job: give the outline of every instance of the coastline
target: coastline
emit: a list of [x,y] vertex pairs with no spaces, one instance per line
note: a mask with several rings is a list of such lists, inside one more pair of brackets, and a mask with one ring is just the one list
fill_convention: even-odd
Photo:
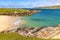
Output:
[[12,9],[6,8],[0,8],[0,15],[4,15],[11,16],[31,16],[31,15],[36,13],[40,10],[30,10],[22,9],[18,9],[10,8]]
[[[15,23],[15,26],[13,26],[10,28],[10,25],[12,25],[13,23],[9,24],[10,22],[7,21],[13,20],[12,19],[15,19],[13,18],[13,15],[14,17],[19,17],[20,18],[20,15],[19,15],[18,14],[16,15],[16,14],[13,14],[8,16],[12,16],[11,18],[12,18],[12,19],[9,20],[7,17],[6,17],[7,19],[4,19],[4,18],[0,20],[3,20],[3,23],[2,23],[2,21],[0,22],[0,25],[1,23],[4,24],[4,25],[2,25],[3,26],[3,29],[6,27],[6,29],[2,31],[0,31],[1,33],[10,33],[13,32],[13,33],[17,33],[25,37],[37,37],[37,38],[43,38],[43,39],[60,39],[60,24],[59,25],[55,25],[55,26],[44,26],[43,28],[41,25],[39,26],[38,27],[36,26],[36,27],[33,27],[33,26],[25,26],[23,25],[24,27],[20,26],[20,24],[25,24],[26,22],[23,22],[21,23],[21,21],[23,21],[23,20],[20,20],[20,19],[16,21],[16,24],[14,20],[12,21],[10,21]],[[7,26],[4,27],[5,24],[4,23],[7,23],[8,22],[8,24],[5,25],[9,25],[9,27]],[[24,16],[21,16],[21,17],[25,17],[25,15]],[[17,26],[16,25],[19,25],[19,27]],[[31,21],[31,24],[33,25]],[[17,27],[17,28],[14,28],[14,27]],[[7,22],[4,21],[6,20]],[[23,14],[25,14],[24,12]],[[53,19],[52,21],[54,21]],[[56,21],[54,23],[56,23]],[[46,21],[45,23],[47,23]],[[34,19],[36,21],[37,19],[36,20]],[[29,16],[31,16],[29,15]],[[29,14],[29,13],[28,14]],[[4,16],[4,15],[3,16]],[[6,16],[6,15],[5,15]],[[36,16],[37,17],[37,16]],[[52,17],[51,17],[52,18]],[[53,17],[54,18],[54,17]],[[8,19],[8,20],[7,20]],[[58,19],[57,19],[58,20]],[[19,21],[20,20],[20,21]],[[41,21],[41,20],[40,20]],[[44,20],[43,21],[44,21]],[[47,21],[48,21],[48,20]],[[17,22],[18,21],[18,22]],[[20,23],[19,23],[20,22]],[[29,22],[30,23],[30,22]],[[39,23],[38,23],[39,24]],[[42,23],[41,24],[42,24]],[[40,26],[41,26],[41,27]],[[7,27],[8,27],[8,28]],[[0,29],[1,29],[1,28]]]
[[50,27],[52,26],[46,27],[39,27],[41,28],[33,27],[20,27],[15,29],[4,31],[0,32],[3,33],[8,33],[15,32],[23,36],[30,37],[34,37],[47,39],[60,39],[60,37],[57,35],[60,35],[60,24],[56,26],[54,26]]

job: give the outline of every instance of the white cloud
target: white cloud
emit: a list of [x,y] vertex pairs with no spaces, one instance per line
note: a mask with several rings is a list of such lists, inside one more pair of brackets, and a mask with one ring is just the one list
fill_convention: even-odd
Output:
[[1,7],[36,7],[47,6],[60,5],[60,0],[31,0],[29,1],[25,1],[24,3],[24,1],[16,3],[14,2],[15,3],[11,2],[13,3],[6,3],[8,4],[4,3],[6,4],[1,4]]

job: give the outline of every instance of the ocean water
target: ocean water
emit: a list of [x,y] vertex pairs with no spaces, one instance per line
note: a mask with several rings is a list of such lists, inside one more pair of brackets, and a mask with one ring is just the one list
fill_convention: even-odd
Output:
[[41,10],[37,13],[30,16],[27,16],[23,17],[23,20],[26,21],[26,25],[33,27],[37,27],[50,26],[54,26],[60,24],[60,9],[39,9]]

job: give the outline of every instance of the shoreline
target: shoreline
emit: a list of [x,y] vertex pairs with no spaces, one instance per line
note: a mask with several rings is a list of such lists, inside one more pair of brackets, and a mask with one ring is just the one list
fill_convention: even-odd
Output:
[[[35,27],[20,27],[15,29],[4,31],[0,32],[2,33],[6,33],[15,32],[23,36],[30,37],[34,37],[47,39],[60,39],[60,37],[57,35],[60,35],[60,24],[56,26],[54,26],[50,27],[52,26],[44,27],[37,28]],[[57,37],[56,38],[56,36],[57,36]]]
[[[4,15],[11,16],[31,16],[32,14],[36,14],[36,13],[40,11],[38,10],[32,10],[20,9],[7,9],[9,8],[5,9],[3,8],[1,9],[0,7],[0,15]],[[2,11],[3,10],[5,11]]]

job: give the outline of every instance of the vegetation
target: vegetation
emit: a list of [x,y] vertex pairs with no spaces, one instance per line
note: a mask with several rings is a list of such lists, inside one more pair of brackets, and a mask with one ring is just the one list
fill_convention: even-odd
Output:
[[42,9],[40,8],[45,9],[60,9],[60,5],[58,6],[47,6],[41,7],[37,7],[37,9]]
[[8,8],[0,8],[0,15],[17,15],[22,16],[33,15],[31,14],[38,12],[36,10],[32,10],[20,9]]
[[60,9],[60,6],[46,6],[48,7],[44,7],[42,8],[47,8],[56,9]]
[[0,33],[0,40],[54,40],[52,39],[41,39],[33,37],[25,37],[20,35],[16,33]]

